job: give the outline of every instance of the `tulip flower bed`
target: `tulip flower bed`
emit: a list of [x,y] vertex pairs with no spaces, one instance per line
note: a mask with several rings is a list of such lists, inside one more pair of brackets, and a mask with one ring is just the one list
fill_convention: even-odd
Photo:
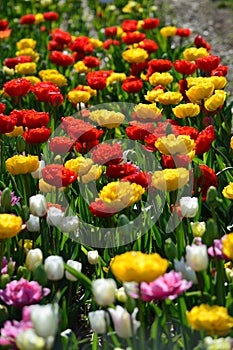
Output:
[[1,5],[0,32],[1,57],[0,64],[0,257],[1,264],[0,297],[1,349],[39,350],[115,349],[151,349],[170,350],[233,349],[233,219],[233,166],[233,141],[231,137],[232,105],[227,79],[228,67],[221,64],[221,57],[213,55],[211,47],[202,34],[193,35],[191,29],[168,26],[160,16],[160,10],[149,1],[24,1],[16,4],[11,0]]

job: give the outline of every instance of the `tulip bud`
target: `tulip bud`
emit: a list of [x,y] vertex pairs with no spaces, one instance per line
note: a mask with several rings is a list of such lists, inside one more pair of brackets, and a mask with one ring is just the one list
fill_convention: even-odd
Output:
[[61,221],[64,216],[64,212],[60,209],[55,207],[50,207],[48,211],[47,212],[47,216],[46,218],[48,225],[58,227]]
[[174,243],[171,238],[169,238],[165,240],[165,243],[164,248],[166,256],[169,260],[173,260],[176,257],[177,253],[176,245]]
[[9,283],[10,283],[11,280],[9,274],[3,274],[2,276],[1,274],[0,281],[1,289],[5,289],[5,286]]
[[198,210],[198,198],[194,197],[182,197],[180,200],[180,204],[181,212],[183,217],[191,218],[195,216],[197,214]]
[[128,298],[124,287],[119,287],[121,288],[117,289],[115,294],[116,296],[116,298],[119,302],[124,303],[126,302]]
[[187,263],[193,270],[198,272],[206,269],[208,265],[208,259],[207,246],[203,244],[202,245],[198,245],[186,246],[186,259]]
[[97,250],[93,250],[95,251],[89,251],[87,255],[88,260],[89,264],[94,265],[98,263],[99,259],[99,255]]
[[46,201],[45,197],[41,194],[36,194],[38,195],[31,196],[29,199],[29,203],[30,211],[33,215],[37,216],[42,217],[45,215],[47,210],[46,205]]
[[93,281],[92,284],[94,299],[97,304],[101,306],[107,306],[115,302],[115,292],[117,288],[116,282],[112,279],[106,279],[102,278]]
[[2,324],[7,320],[9,315],[8,316],[8,311],[6,306],[2,305],[0,305],[0,323]]
[[16,141],[16,149],[18,153],[21,153],[25,151],[26,147],[26,143],[22,135],[18,135]]
[[24,205],[23,204],[22,209],[21,216],[23,221],[25,222],[29,220],[30,214],[30,212],[28,206]]
[[51,337],[49,336],[55,337],[57,331],[58,325],[58,305],[46,304],[48,305],[34,305],[31,310],[31,314],[30,315],[33,326],[34,329],[37,335],[41,337],[46,338]]
[[46,286],[48,281],[47,273],[46,272],[43,264],[38,264],[33,271],[33,280],[37,281],[41,286]]
[[45,348],[45,343],[46,345],[45,339],[37,335],[34,329],[27,329],[21,332],[20,332],[16,338],[16,344],[19,350],[44,350]]
[[191,226],[192,232],[194,237],[202,237],[202,236],[204,233],[206,229],[206,225],[205,222],[200,222],[196,221],[198,222],[191,222]]
[[17,270],[17,277],[19,278],[23,278],[27,279],[30,273],[28,269],[26,267],[20,266],[19,266]]
[[37,216],[33,216],[35,215],[30,214],[29,220],[25,223],[27,227],[28,231],[33,232],[38,232],[40,229],[40,224],[39,217]]
[[221,201],[220,197],[219,199],[218,197],[218,193],[216,187],[212,186],[211,185],[208,189],[206,197],[206,201],[208,205],[214,207],[214,208],[218,206]]
[[7,267],[7,271],[8,275],[12,276],[14,272],[15,268],[15,263],[13,261],[9,261]]
[[[75,270],[79,272],[81,272],[82,266],[82,264],[80,262],[72,260],[68,260],[67,263],[67,265],[71,267]],[[77,278],[71,273],[67,271],[65,271],[65,275],[68,280],[73,281],[77,281]]]
[[211,219],[208,219],[206,226],[206,230],[204,234],[203,235],[203,240],[202,238],[203,243],[205,243],[208,247],[213,245],[214,241],[214,240],[219,238],[218,229],[216,222],[215,223],[214,219],[210,218]]
[[26,260],[26,266],[30,271],[34,271],[37,266],[41,263],[43,259],[43,255],[42,251],[38,248],[34,249],[32,249],[27,253]]
[[11,190],[10,192],[9,188],[5,188],[2,192],[1,197],[1,205],[5,210],[9,210],[11,206]]
[[54,281],[62,279],[64,274],[64,262],[62,256],[52,255],[45,259],[44,266],[45,270],[47,274],[48,279]]
[[45,162],[46,161],[42,160],[40,161],[39,162],[39,167],[33,172],[31,172],[32,177],[35,179],[40,179],[42,176],[41,170],[45,167]]
[[92,328],[93,332],[100,334],[103,334],[107,332],[107,324],[106,319],[108,315],[105,310],[98,310],[96,311],[90,312],[88,313],[88,317],[90,322],[91,330]]

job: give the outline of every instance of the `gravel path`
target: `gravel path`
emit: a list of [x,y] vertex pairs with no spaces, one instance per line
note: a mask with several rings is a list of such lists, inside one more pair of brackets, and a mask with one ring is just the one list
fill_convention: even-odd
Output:
[[227,77],[229,84],[226,90],[231,92],[233,95],[233,11],[228,8],[219,8],[218,2],[209,0],[169,0],[169,5],[167,0],[156,1],[157,8],[162,10],[165,21],[165,25],[171,25],[171,23],[179,27],[186,27],[192,29],[193,35],[197,34],[202,35],[210,44],[212,48],[211,54],[221,56],[221,65],[228,65],[229,69]]

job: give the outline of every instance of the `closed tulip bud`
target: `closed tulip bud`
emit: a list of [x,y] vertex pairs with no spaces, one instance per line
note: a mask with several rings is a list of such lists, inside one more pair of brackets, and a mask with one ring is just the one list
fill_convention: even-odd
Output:
[[36,194],[38,195],[31,196],[29,199],[29,206],[31,214],[36,215],[34,216],[42,217],[45,215],[47,210],[46,205],[46,201],[45,197],[41,194]]
[[204,233],[206,229],[206,225],[205,222],[191,222],[191,226],[192,232],[194,237],[202,237],[202,236]]
[[53,337],[56,335],[58,327],[58,306],[57,304],[51,305],[53,304],[48,304],[46,305],[34,305],[32,308],[30,316],[32,321],[33,327],[37,335],[44,338]]
[[94,333],[103,334],[107,332],[107,324],[106,320],[108,315],[104,310],[98,310],[96,311],[90,312],[88,313],[88,317],[90,322],[90,326]]
[[117,288],[116,282],[112,279],[106,279],[102,278],[93,281],[92,284],[94,299],[97,304],[101,306],[107,306],[114,303],[115,299],[115,292]]
[[219,234],[217,225],[214,219],[210,218],[211,219],[208,219],[206,226],[206,230],[204,234],[203,233],[202,242],[205,244],[209,247],[213,245],[214,244],[214,240],[219,238]]
[[8,262],[7,271],[7,272],[11,277],[13,275],[15,268],[15,263],[13,261],[9,261],[11,262]]
[[8,311],[6,306],[2,305],[0,305],[0,323],[2,324],[7,320],[8,316]]
[[[72,260],[68,260],[67,263],[68,267],[69,266],[78,272],[81,272],[82,266],[82,264],[80,262]],[[68,280],[73,281],[77,281],[77,278],[71,273],[67,271],[65,271],[65,275]]]
[[20,278],[24,278],[27,279],[30,274],[29,270],[25,267],[21,266],[19,266],[17,270],[17,276],[20,280]]
[[48,225],[58,227],[61,221],[64,216],[64,212],[60,209],[55,207],[50,207],[47,213],[47,217],[46,218]]
[[10,283],[11,280],[9,274],[3,274],[2,276],[1,274],[0,280],[0,284],[2,289],[5,289],[5,286],[9,283]]
[[18,135],[16,141],[16,149],[18,153],[20,153],[24,152],[26,147],[26,143],[22,135]]
[[206,201],[208,205],[213,207],[217,207],[221,201],[220,197],[219,199],[218,196],[218,195],[216,187],[212,186],[211,185],[208,189],[206,197]]
[[23,205],[22,207],[21,216],[23,221],[25,222],[29,220],[30,215],[30,211],[28,207],[29,206]]
[[33,280],[38,282],[41,286],[46,286],[48,281],[47,273],[46,272],[43,264],[37,264],[34,269],[33,272]]
[[32,249],[27,253],[26,260],[26,266],[30,271],[34,271],[37,266],[41,263],[43,259],[43,255],[42,251],[38,248],[34,249]]
[[20,332],[16,338],[16,344],[18,349],[23,350],[44,350],[46,344],[45,339],[37,335],[34,329],[27,329],[24,331]]
[[62,279],[64,275],[64,262],[62,257],[55,255],[51,255],[45,259],[44,266],[45,270],[47,274],[48,279],[54,281]]
[[33,172],[31,172],[32,177],[36,179],[40,179],[42,176],[41,170],[45,167],[45,162],[46,161],[42,160],[40,161],[39,162],[39,167]]
[[182,197],[180,200],[180,204],[181,212],[183,217],[191,218],[195,216],[197,214],[198,210],[198,198],[194,197]]
[[5,210],[9,210],[11,206],[11,199],[12,201],[11,194],[11,190],[10,192],[9,188],[5,188],[2,192],[1,197],[1,205]]
[[203,244],[202,245],[198,245],[186,246],[186,259],[187,263],[193,270],[197,272],[202,271],[206,269],[208,265],[208,259],[207,246]]
[[40,224],[39,217],[35,216],[31,214],[30,215],[29,220],[25,223],[28,230],[28,231],[33,232],[38,232],[40,229]]
[[89,264],[94,265],[98,263],[99,259],[99,255],[97,250],[93,250],[95,251],[89,251],[87,255],[88,260]]
[[176,246],[172,240],[170,239],[172,238],[169,238],[165,240],[165,243],[164,248],[166,256],[169,260],[173,260],[176,256],[177,252]]
[[59,227],[62,232],[66,232],[68,233],[76,231],[78,228],[79,220],[77,216],[69,216],[62,218],[62,220],[60,222]]
[[126,302],[128,298],[124,287],[119,287],[121,288],[117,289],[115,294],[116,296],[116,298],[119,302],[124,303]]
[[123,307],[117,305],[115,309],[109,308],[108,309],[109,312],[113,321],[115,330],[117,335],[122,338],[126,338],[130,337],[134,334],[135,334],[137,330],[140,326],[140,322],[136,320],[136,316],[139,308],[135,308],[131,316]]

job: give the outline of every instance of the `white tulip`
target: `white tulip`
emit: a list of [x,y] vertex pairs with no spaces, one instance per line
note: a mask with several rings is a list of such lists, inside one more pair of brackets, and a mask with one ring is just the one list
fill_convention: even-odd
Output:
[[34,329],[37,335],[45,339],[49,337],[55,337],[58,327],[58,307],[56,304],[52,305],[53,304],[49,304],[45,305],[35,305],[33,306],[31,311],[30,316],[33,326]]
[[182,257],[180,261],[176,260],[174,260],[175,271],[177,272],[181,272],[182,274],[183,279],[185,279],[192,282],[193,284],[197,284],[198,283],[195,271],[184,261],[184,257]]
[[103,334],[107,332],[107,324],[106,320],[108,315],[104,310],[99,310],[91,312],[90,313],[89,311],[88,316],[90,323],[91,328],[95,333],[102,334]]
[[116,282],[112,279],[111,278],[107,279],[102,278],[92,281],[92,284],[94,299],[97,304],[101,306],[107,306],[114,303],[115,299],[115,292],[117,288]]
[[[138,311],[138,308],[135,308],[131,316],[122,306],[117,305],[115,309],[111,308],[107,308],[110,314],[113,321],[115,330],[118,336],[122,338],[126,338],[130,337],[134,334],[135,334],[137,330],[140,326],[140,321],[136,321],[136,315]],[[133,328],[132,330],[132,326],[133,324]]]
[[[72,260],[68,260],[67,263],[67,265],[71,267],[75,270],[79,272],[81,272],[82,267],[82,263],[81,263],[77,261]],[[74,275],[67,271],[65,271],[65,275],[68,280],[73,281],[77,281],[77,279]]]
[[31,214],[35,216],[42,217],[45,215],[47,210],[46,205],[46,200],[44,196],[45,195],[39,194],[32,196],[29,199],[29,206]]
[[59,227],[62,232],[67,232],[67,233],[75,231],[78,229],[79,220],[77,216],[66,216],[68,217],[63,217],[61,221],[60,222]]
[[193,217],[197,214],[198,210],[198,198],[196,197],[191,197],[187,196],[189,197],[182,197],[180,200],[180,204],[181,212],[184,218],[185,217],[191,218]]
[[27,329],[24,331],[20,332],[16,338],[16,344],[19,350],[44,350],[46,342],[44,341],[46,340],[39,336],[38,336],[34,330],[35,329]]
[[204,233],[206,229],[206,223],[204,222],[191,222],[191,226],[192,232],[195,238],[196,237],[201,237]]
[[42,251],[38,248],[34,249],[32,249],[27,253],[26,260],[26,266],[28,270],[33,271],[34,271],[37,266],[43,261],[43,255]]
[[30,214],[29,220],[25,223],[28,230],[28,231],[33,232],[38,232],[40,230],[40,226],[39,217],[37,216],[33,216],[35,215]]
[[42,161],[39,161],[39,167],[33,172],[31,172],[32,177],[36,179],[40,179],[42,176],[41,170],[45,167],[45,163],[44,160],[40,160]]
[[45,259],[44,266],[45,270],[47,274],[48,279],[54,281],[62,279],[64,275],[64,262],[62,256],[52,255]]
[[186,246],[186,259],[187,263],[193,270],[198,272],[206,269],[208,265],[208,257],[207,246],[203,244],[202,245],[198,245]]
[[52,208],[51,206],[47,212],[47,216],[46,218],[48,225],[58,227],[61,221],[64,216],[64,212],[60,209],[52,206]]
[[230,337],[229,337],[214,339],[209,336],[207,337],[205,337],[204,340],[205,349],[208,350],[216,350],[220,349],[223,350],[231,350],[232,348],[232,341]]
[[97,250],[93,250],[95,251],[89,251],[87,255],[88,260],[89,264],[94,265],[98,263],[99,259],[99,255]]

